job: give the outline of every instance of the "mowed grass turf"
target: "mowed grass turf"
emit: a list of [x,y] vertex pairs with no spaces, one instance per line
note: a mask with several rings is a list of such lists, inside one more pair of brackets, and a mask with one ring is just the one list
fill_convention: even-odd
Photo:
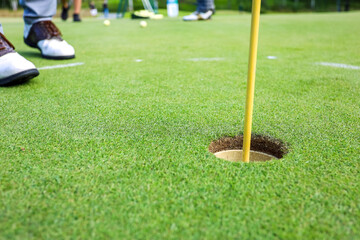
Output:
[[[314,64],[318,62],[331,62],[360,66],[359,35],[360,12],[351,13],[262,15],[261,19],[253,126],[253,132],[280,139],[288,145],[290,152],[282,160],[263,163],[232,163],[217,159],[207,150],[211,141],[226,136],[234,136],[242,133],[243,125],[250,26],[250,14],[216,14],[212,21],[187,23],[177,19],[149,21],[146,29],[139,28],[139,22],[127,19],[111,21],[110,27],[105,27],[100,19],[86,19],[80,24],[56,21],[66,40],[76,48],[76,60],[54,61],[41,59],[37,50],[28,48],[22,41],[22,19],[2,19],[6,36],[17,46],[17,51],[30,60],[38,67],[83,62],[81,66],[58,69],[40,70],[40,76],[25,85],[0,89],[0,239],[242,239],[360,239],[360,122],[360,70],[329,67]],[[267,59],[267,56],[277,56],[275,60]]]

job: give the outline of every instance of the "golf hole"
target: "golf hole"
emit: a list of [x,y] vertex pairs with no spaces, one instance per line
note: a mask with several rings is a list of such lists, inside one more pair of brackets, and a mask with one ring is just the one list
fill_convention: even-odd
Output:
[[[286,147],[284,143],[278,139],[274,139],[270,137],[258,135],[254,135],[251,139],[250,162],[263,162],[273,160],[281,159],[288,152]],[[243,145],[243,135],[233,137],[224,137],[218,140],[213,141],[209,146],[209,151],[215,155],[218,158],[233,162],[241,162],[243,153],[242,147]]]

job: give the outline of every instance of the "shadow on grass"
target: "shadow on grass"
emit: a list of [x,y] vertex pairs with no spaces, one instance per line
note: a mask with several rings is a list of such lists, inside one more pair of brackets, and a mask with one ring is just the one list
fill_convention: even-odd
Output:
[[39,84],[39,82],[37,80],[38,77],[34,77],[36,78],[33,78],[25,82],[17,84],[9,85],[0,87],[3,89],[18,89],[22,87],[31,87],[38,86]]
[[42,57],[40,52],[28,51],[17,51],[20,55],[26,58],[42,58]]

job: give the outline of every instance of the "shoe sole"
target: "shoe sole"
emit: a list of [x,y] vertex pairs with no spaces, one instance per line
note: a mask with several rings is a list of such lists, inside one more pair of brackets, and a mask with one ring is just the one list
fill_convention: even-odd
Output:
[[67,56],[48,56],[41,54],[42,57],[46,59],[55,60],[62,60],[71,59],[75,58],[75,55]]
[[41,54],[42,57],[46,59],[55,60],[64,60],[71,59],[75,58],[75,55],[65,56],[51,56],[43,55],[42,51],[41,50],[37,45],[35,45],[28,41],[24,38],[24,40],[25,44],[29,46],[30,47],[35,48],[39,50],[40,50]]
[[26,82],[35,77],[39,75],[39,71],[36,69],[30,69],[16,74],[3,79],[0,79],[0,86],[9,86],[18,85]]

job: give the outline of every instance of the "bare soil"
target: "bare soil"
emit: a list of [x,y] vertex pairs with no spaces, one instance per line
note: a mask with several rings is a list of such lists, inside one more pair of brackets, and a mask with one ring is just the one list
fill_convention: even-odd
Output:
[[[279,159],[283,157],[284,155],[288,153],[288,149],[284,143],[280,140],[271,138],[271,137],[259,135],[253,135],[251,139],[251,145],[250,150],[266,153],[276,157]],[[214,140],[209,146],[209,152],[214,153],[226,150],[238,150],[242,149],[243,145],[243,135],[232,137],[224,137],[218,140]]]

